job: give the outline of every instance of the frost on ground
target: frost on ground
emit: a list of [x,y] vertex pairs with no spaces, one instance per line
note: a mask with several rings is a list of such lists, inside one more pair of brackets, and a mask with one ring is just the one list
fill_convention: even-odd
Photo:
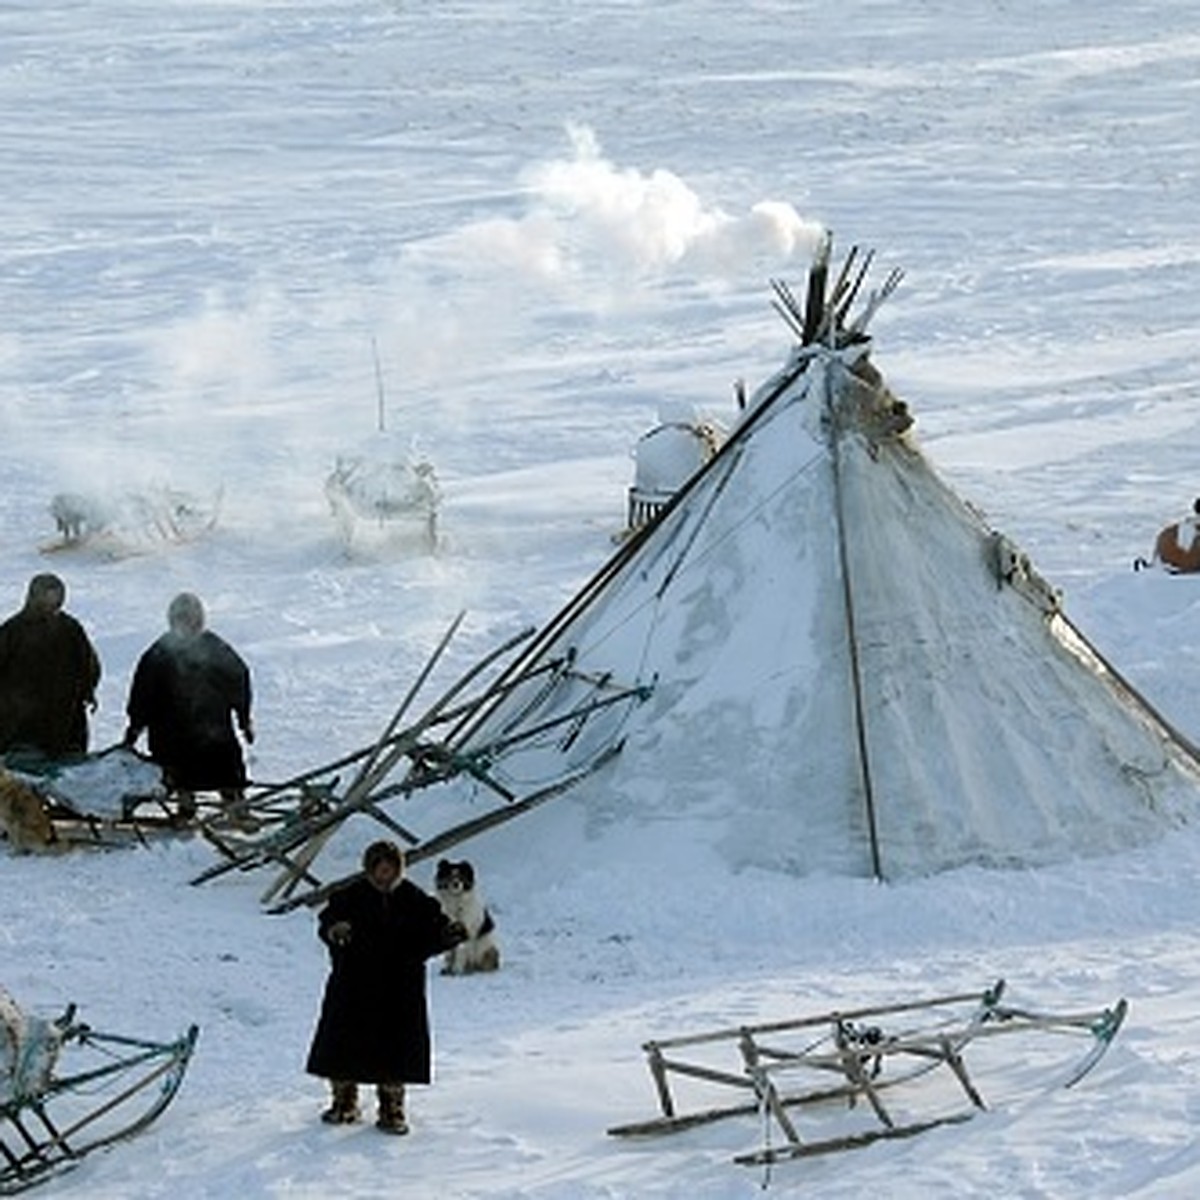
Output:
[[[129,675],[176,591],[193,589],[256,674],[255,778],[276,780],[372,741],[455,612],[469,613],[446,670],[460,669],[519,627],[548,619],[605,557],[624,521],[633,445],[671,400],[733,421],[737,378],[752,387],[778,367],[788,335],[769,307],[768,276],[798,283],[820,226],[906,270],[904,285],[875,319],[876,365],[916,414],[922,447],[950,483],[1031,556],[1085,632],[1175,724],[1197,737],[1193,583],[1129,569],[1196,495],[1197,158],[1194,88],[1200,51],[1191,4],[1167,3],[844,6],[797,15],[772,4],[534,5],[233,3],[47,7],[19,2],[0,11],[4,244],[0,251],[0,536],[10,609],[46,561],[50,499],[64,489],[120,496],[150,478],[222,504],[207,536],[116,559],[64,550],[51,561],[105,660],[94,746],[118,742]],[[138,1139],[92,1158],[53,1186],[62,1197],[416,1195],[566,1197],[804,1195],[1188,1196],[1200,1190],[1192,1033],[1199,989],[1195,830],[1106,856],[995,871],[973,866],[881,885],[827,870],[804,875],[725,853],[713,827],[738,828],[755,795],[730,787],[720,808],[627,820],[617,794],[598,814],[566,797],[472,849],[498,921],[506,966],[491,978],[431,978],[438,1080],[415,1097],[410,1139],[319,1126],[323,1089],[300,1073],[325,968],[308,916],[260,916],[258,880],[237,875],[197,890],[187,883],[213,856],[195,839],[112,853],[0,860],[0,981],[22,1002],[52,1014],[73,999],[98,1027],[167,1037],[198,1021],[198,1053],[174,1107]],[[996,1104],[967,1125],[763,1174],[729,1162],[762,1134],[753,1120],[631,1145],[603,1131],[655,1111],[640,1044],[649,1037],[988,984],[1002,976],[1031,1005],[1071,1008],[1129,998],[1130,1018],[1107,1057],[1080,1087],[1064,1094],[1006,1061],[979,1083]],[[377,345],[388,428],[438,465],[438,552],[346,557],[321,491],[339,452],[378,427]],[[371,827],[330,845],[330,870],[351,868]]]

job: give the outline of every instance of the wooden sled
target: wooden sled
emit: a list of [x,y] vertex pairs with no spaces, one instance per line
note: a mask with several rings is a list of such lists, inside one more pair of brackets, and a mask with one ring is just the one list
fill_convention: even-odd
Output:
[[[137,1134],[161,1114],[179,1090],[199,1033],[195,1024],[174,1041],[159,1042],[99,1032],[78,1021],[72,1005],[55,1021],[25,1015],[0,988],[0,1195],[13,1195],[76,1165],[87,1153]],[[58,1068],[69,1061],[71,1071],[61,1074]]]
[[438,541],[437,522],[441,495],[432,464],[398,452],[386,442],[368,452],[339,456],[332,471],[325,481],[325,490],[340,540],[348,552],[364,542],[400,547],[410,542],[431,551],[436,549]]
[[[673,1133],[732,1117],[761,1117],[764,1145],[734,1158],[738,1164],[759,1165],[865,1146],[879,1140],[912,1136],[939,1126],[964,1122],[988,1106],[968,1071],[966,1052],[998,1036],[1035,1033],[1082,1037],[1088,1045],[1084,1054],[1059,1073],[1059,1086],[1074,1087],[1100,1060],[1124,1021],[1128,1006],[1123,999],[1108,1008],[1063,1015],[1004,1005],[1002,980],[980,993],[961,993],[652,1041],[643,1046],[662,1112],[655,1118],[609,1128],[609,1135],[625,1137]],[[745,1100],[684,1108],[677,1093],[679,1079],[710,1096],[714,1086],[743,1093]],[[813,1129],[799,1127],[798,1114],[813,1114]]]
[[153,837],[177,832],[185,823],[161,782],[159,770],[138,754],[119,745],[98,753],[60,760],[12,752],[0,760],[0,833],[16,853],[61,851],[77,846],[114,846],[146,843]]

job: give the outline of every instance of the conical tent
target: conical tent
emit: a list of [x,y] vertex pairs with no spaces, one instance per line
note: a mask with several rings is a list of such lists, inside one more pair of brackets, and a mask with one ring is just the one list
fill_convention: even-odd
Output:
[[[912,418],[871,363],[866,323],[900,278],[897,272],[848,320],[871,256],[852,275],[853,250],[827,293],[827,255],[817,255],[803,309],[780,283],[776,302],[797,340],[782,369],[745,400],[739,419],[722,446],[541,630],[519,634],[479,662],[415,720],[401,721],[458,624],[456,620],[375,746],[299,778],[300,800],[291,815],[200,878],[271,863],[284,869],[264,898],[282,897],[279,911],[329,894],[310,868],[327,840],[348,815],[365,812],[404,839],[412,861],[431,858],[568,792],[589,837],[615,832],[655,862],[666,862],[672,838],[699,838],[727,864],[789,872],[903,877],[966,864],[1029,865],[1112,851],[1151,839],[1200,811],[1200,756],[1074,627],[1025,555],[944,485],[915,444]],[[356,760],[361,763],[345,795],[314,780]],[[381,804],[415,794],[398,823]]]
[[755,392],[721,453],[693,477],[661,517],[620,550],[509,669],[507,686],[477,712],[456,743],[459,755],[480,754],[490,778],[516,793],[546,786],[620,743],[612,764],[574,791],[594,823],[627,816],[647,824],[708,817],[720,853],[738,865],[896,877],[968,863],[1029,864],[1109,851],[1148,839],[1195,813],[1200,767],[1195,751],[1090,647],[1022,554],[943,484],[914,443],[910,418],[869,362],[870,343],[860,330],[825,318],[834,308],[810,289],[808,314],[792,311],[801,339],[783,370]]

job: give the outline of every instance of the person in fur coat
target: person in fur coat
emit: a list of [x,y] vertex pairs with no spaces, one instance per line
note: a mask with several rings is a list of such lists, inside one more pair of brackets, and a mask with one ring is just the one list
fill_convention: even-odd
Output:
[[388,1132],[406,1134],[405,1084],[431,1082],[431,1040],[426,997],[426,961],[460,942],[467,931],[446,917],[437,901],[404,877],[403,853],[392,841],[377,841],[368,846],[363,856],[363,875],[333,894],[318,916],[318,935],[329,949],[331,966],[306,1067],[307,1072],[329,1080],[333,1101],[321,1118],[328,1124],[347,1124],[359,1120],[358,1085],[375,1084],[378,1102],[377,1127]]
[[229,644],[207,628],[202,600],[187,591],[174,597],[167,610],[168,630],[141,655],[135,669],[127,703],[128,724],[123,743],[132,749],[146,729],[151,758],[161,766],[167,788],[179,798],[181,813],[189,817],[195,812],[195,791],[218,791],[229,813],[236,814],[242,802],[247,770],[234,722],[247,744],[253,743],[251,678],[247,664]]
[[0,753],[23,751],[54,759],[86,753],[88,736],[87,712],[96,708],[95,691],[101,676],[100,661],[81,623],[63,610],[66,590],[62,580],[54,574],[38,574],[29,581],[24,608],[0,625]]

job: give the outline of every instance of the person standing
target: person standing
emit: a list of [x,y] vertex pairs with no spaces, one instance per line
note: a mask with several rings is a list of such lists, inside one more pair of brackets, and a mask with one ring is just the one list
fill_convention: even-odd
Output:
[[318,935],[329,949],[331,966],[306,1066],[307,1073],[328,1079],[332,1095],[332,1105],[321,1114],[328,1124],[347,1124],[359,1121],[358,1085],[375,1084],[378,1104],[377,1128],[400,1135],[409,1132],[405,1111],[405,1084],[431,1082],[431,1038],[426,996],[426,960],[455,946],[466,936],[465,928],[446,917],[437,901],[404,877],[404,857],[396,843],[378,840],[367,847],[363,857],[363,875],[334,893],[318,916]]
[[53,759],[86,753],[88,740],[87,712],[96,710],[95,690],[101,677],[100,661],[81,623],[63,610],[67,590],[58,575],[36,574],[29,583],[23,608],[0,625],[0,754],[23,750]]
[[205,612],[199,597],[187,592],[174,596],[167,610],[168,630],[143,653],[136,666],[126,708],[128,723],[123,743],[132,749],[146,729],[150,756],[161,767],[167,788],[177,795],[182,816],[194,815],[196,791],[218,791],[227,807],[236,814],[246,781],[245,765],[234,722],[247,744],[253,743],[251,678],[247,664],[229,644],[205,627]]

